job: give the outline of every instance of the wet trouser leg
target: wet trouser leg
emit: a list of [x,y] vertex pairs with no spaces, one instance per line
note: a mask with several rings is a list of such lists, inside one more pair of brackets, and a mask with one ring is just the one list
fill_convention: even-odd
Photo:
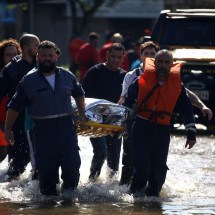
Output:
[[29,154],[29,150],[26,133],[24,130],[23,126],[16,124],[13,129],[14,140],[15,140],[14,144],[9,146],[8,149],[8,157],[10,162],[9,164],[9,168],[7,172],[8,176],[12,179],[15,177],[17,177],[24,172],[26,167],[30,160]]
[[91,143],[93,148],[93,156],[90,169],[90,174],[89,178],[91,179],[96,178],[100,175],[101,169],[107,156],[107,149],[106,138],[104,137],[99,137],[95,138],[90,138]]
[[[67,122],[67,120],[72,120],[72,118],[65,118],[66,122],[62,121],[61,122],[60,130],[61,142],[62,147],[61,148],[62,156],[60,156],[60,165],[62,170],[62,174],[61,177],[63,181],[63,186],[62,184],[63,189],[67,189],[74,190],[78,185],[80,177],[80,173],[79,171],[81,163],[80,154],[79,156],[78,137],[76,132],[76,128],[72,121]],[[63,127],[64,125],[68,125],[68,129],[64,129]]]
[[[59,150],[56,146],[56,138],[58,137],[53,136],[53,137],[48,134],[50,133],[45,131],[48,129],[53,129],[53,125],[54,124],[50,125],[47,123],[42,124],[42,121],[37,128],[37,123],[35,123],[35,126],[33,130],[33,140],[35,144],[35,157],[36,165],[38,169],[39,179],[39,183],[41,194],[46,195],[57,195],[57,191],[56,188],[59,164],[57,157]],[[52,132],[56,133],[56,129]],[[42,127],[45,127],[43,131]],[[45,128],[46,124],[47,128]]]
[[147,182],[148,176],[148,167],[150,159],[150,152],[152,143],[153,133],[153,127],[149,124],[147,120],[144,120],[137,117],[135,120],[132,131],[132,135],[133,153],[133,161],[134,169],[132,177],[131,185],[130,189],[131,193],[134,193],[141,190],[141,189],[145,188]]
[[131,178],[133,170],[133,158],[132,145],[131,138],[132,126],[134,122],[133,120],[130,120],[126,122],[126,131],[124,135],[123,136],[123,146],[122,163],[122,170],[121,174],[120,185],[124,185],[125,184],[129,185],[130,183]]
[[34,123],[35,125],[33,134],[34,138],[36,157],[36,165],[38,169],[39,174],[39,178],[40,190],[43,195],[57,195],[56,186],[58,180],[58,173],[60,165],[62,169],[63,188],[68,189],[73,189],[77,187],[79,180],[79,174],[80,162],[79,149],[77,143],[77,136],[75,132],[75,128],[72,122],[72,117],[61,117],[61,118],[45,120],[35,120]]
[[149,196],[159,196],[159,193],[164,183],[166,178],[166,174],[168,169],[167,164],[167,160],[169,148],[170,138],[170,131],[169,126],[161,125],[157,125],[154,137],[154,139],[151,152],[150,163],[150,170],[147,189],[146,191],[146,195]]
[[117,136],[111,137],[113,136],[108,135],[107,137],[106,135],[107,147],[107,164],[111,171],[110,177],[112,177],[119,169],[119,162],[120,158],[121,146],[122,138],[120,138]]

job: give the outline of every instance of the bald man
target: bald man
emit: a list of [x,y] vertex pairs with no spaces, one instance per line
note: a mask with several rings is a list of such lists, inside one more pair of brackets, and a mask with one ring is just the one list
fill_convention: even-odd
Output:
[[[8,94],[9,100],[11,100],[16,90],[17,86],[24,75],[25,75],[32,69],[36,66],[36,56],[38,48],[40,41],[36,35],[26,33],[21,36],[19,43],[23,54],[17,56],[12,59],[10,63],[6,65],[2,71],[0,78],[0,102],[4,96]],[[14,144],[8,147],[8,154],[10,163],[9,164],[9,168],[7,172],[7,176],[8,176],[7,180],[10,181],[17,178],[24,172],[26,167],[30,160],[29,154],[29,150],[26,133],[24,129],[24,109],[20,114],[15,123],[13,127],[13,132],[15,141]]]
[[137,101],[136,117],[134,123],[132,131],[132,142],[134,162],[134,169],[130,189],[130,193],[138,196],[139,194],[149,196],[159,196],[161,190],[166,178],[167,168],[167,162],[170,140],[170,122],[173,111],[177,110],[181,115],[184,120],[184,124],[187,130],[187,139],[185,145],[189,150],[196,144],[196,133],[194,117],[191,103],[180,78],[180,74],[181,64],[177,63],[173,63],[173,55],[167,50],[161,50],[156,53],[155,59],[147,58],[145,62],[145,66],[144,73],[134,82],[130,86],[128,90],[128,95],[125,100],[124,105],[131,108]]

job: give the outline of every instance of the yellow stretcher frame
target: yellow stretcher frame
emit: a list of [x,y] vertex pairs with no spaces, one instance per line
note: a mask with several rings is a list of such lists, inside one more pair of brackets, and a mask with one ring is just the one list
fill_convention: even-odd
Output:
[[99,137],[109,135],[113,135],[111,136],[118,134],[123,133],[125,129],[123,126],[119,126],[106,124],[102,124],[95,122],[78,122],[77,125],[77,131],[78,135],[92,137]]

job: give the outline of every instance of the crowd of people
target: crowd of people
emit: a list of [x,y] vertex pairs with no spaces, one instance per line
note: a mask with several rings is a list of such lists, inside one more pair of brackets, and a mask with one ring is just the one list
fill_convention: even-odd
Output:
[[[62,180],[62,190],[73,190],[78,187],[81,161],[76,126],[71,103],[71,97],[75,100],[79,113],[78,121],[84,122],[88,120],[85,114],[85,98],[87,97],[107,100],[128,107],[131,111],[125,123],[126,128],[123,136],[108,136],[90,138],[93,154],[89,177],[89,183],[95,183],[99,177],[103,165],[106,159],[110,171],[108,175],[109,179],[117,179],[119,171],[119,164],[122,145],[123,145],[122,169],[119,184],[129,186],[129,194],[147,196],[159,196],[166,177],[168,152],[170,140],[171,115],[175,112],[179,113],[183,119],[187,132],[187,140],[184,147],[191,148],[196,144],[196,130],[192,104],[201,109],[203,114],[210,120],[214,113],[192,92],[185,88],[180,78],[181,63],[174,62],[171,52],[167,50],[160,50],[159,45],[151,41],[138,40],[132,51],[125,47],[123,37],[120,33],[113,33],[109,34],[103,47],[98,49],[99,34],[91,31],[86,42],[79,37],[75,37],[70,44],[71,68],[67,69],[57,66],[57,61],[61,53],[60,48],[51,41],[45,40],[41,42],[35,34],[24,33],[19,40],[11,39],[0,41],[0,105],[1,110],[0,143],[0,163],[8,154],[9,167],[5,177],[7,181],[17,180],[24,171],[30,160],[32,165],[32,180],[38,179],[41,194],[48,196],[57,195],[56,185]],[[60,166],[62,171],[61,177],[59,174]]]

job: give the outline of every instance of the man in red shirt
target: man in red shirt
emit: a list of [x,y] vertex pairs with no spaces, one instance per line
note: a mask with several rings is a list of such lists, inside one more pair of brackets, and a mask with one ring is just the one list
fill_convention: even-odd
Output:
[[78,36],[74,36],[71,40],[69,44],[68,50],[70,55],[70,69],[76,76],[76,73],[78,69],[78,65],[75,61],[75,57],[78,51],[83,44],[85,44],[85,42],[82,38]]
[[97,48],[99,37],[99,36],[96,32],[91,32],[88,36],[88,40],[90,41],[86,43],[81,46],[76,56],[76,61],[79,65],[80,71],[80,76],[79,80],[82,81],[83,77],[84,79],[85,74],[92,66],[101,62],[99,50]]

